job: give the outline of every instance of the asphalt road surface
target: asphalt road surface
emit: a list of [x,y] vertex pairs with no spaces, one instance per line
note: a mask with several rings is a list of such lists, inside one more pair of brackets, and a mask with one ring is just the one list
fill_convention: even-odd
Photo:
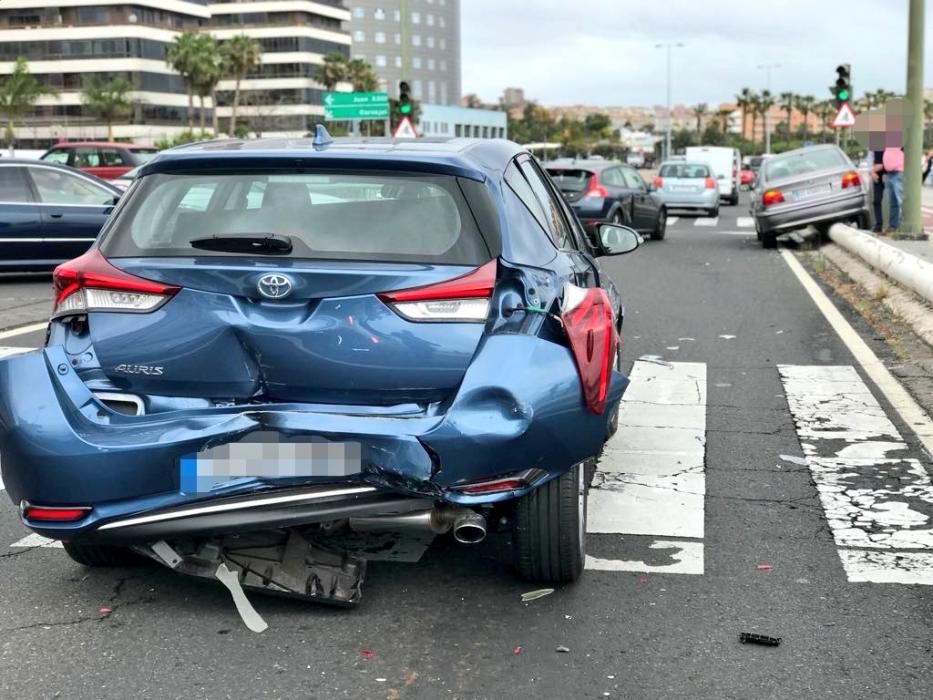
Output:
[[[933,496],[928,459],[901,414],[922,434],[930,427],[903,402],[895,412],[887,396],[897,396],[876,364],[870,377],[852,352],[887,357],[887,350],[855,320],[852,334],[818,306],[819,292],[788,250],[763,251],[743,207],[722,207],[719,219],[672,218],[667,239],[605,263],[626,296],[625,368],[634,378],[622,408],[621,428],[601,461],[590,491],[588,569],[578,583],[526,604],[520,594],[534,588],[513,579],[501,539],[466,548],[440,537],[416,563],[372,561],[360,608],[348,612],[252,594],[251,600],[270,628],[259,636],[243,627],[224,588],[153,566],[117,570],[85,569],[71,562],[61,549],[27,536],[10,502],[0,501],[0,697],[359,698],[905,698],[933,696],[930,630],[933,575]],[[779,647],[739,643],[743,631],[782,638]],[[43,334],[36,331],[0,341],[15,348],[39,344]],[[11,306],[0,308],[0,328],[10,325]]]

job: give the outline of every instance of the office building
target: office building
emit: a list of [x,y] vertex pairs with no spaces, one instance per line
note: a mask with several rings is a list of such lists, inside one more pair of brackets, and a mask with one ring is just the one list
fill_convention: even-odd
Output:
[[461,90],[460,0],[345,0],[351,15],[349,26],[352,39],[351,56],[362,58],[373,66],[380,79],[382,87],[393,98],[398,97],[398,81],[403,78],[410,81],[413,99],[424,103],[442,105],[458,105]]
[[507,114],[503,111],[467,108],[466,107],[422,104],[417,129],[420,136],[431,137],[507,138]]

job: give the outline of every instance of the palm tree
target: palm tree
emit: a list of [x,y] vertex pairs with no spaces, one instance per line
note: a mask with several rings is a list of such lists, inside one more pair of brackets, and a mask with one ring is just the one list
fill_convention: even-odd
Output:
[[377,90],[379,86],[379,81],[374,69],[371,65],[362,59],[354,58],[347,63],[347,73],[346,77],[347,81],[351,83],[355,92],[372,92]]
[[748,108],[752,117],[752,127],[749,140],[754,144],[758,118],[761,113],[761,98],[757,93],[752,93],[749,101]]
[[221,52],[230,75],[234,76],[235,84],[230,123],[227,132],[232,135],[235,133],[240,96],[241,82],[249,72],[258,66],[261,60],[262,48],[258,41],[244,34],[239,34],[224,42],[221,47]]
[[315,72],[315,80],[321,84],[326,91],[333,91],[338,83],[343,82],[347,80],[347,58],[340,54],[332,53],[324,56],[322,64],[318,66]]
[[[759,97],[759,111],[764,116],[763,125],[765,131],[769,131],[769,120],[766,115],[768,115],[775,102],[774,98],[768,89],[762,91]],[[764,133],[762,142],[767,143],[768,138],[767,133]]]
[[716,115],[719,121],[721,131],[724,134],[728,133],[729,121],[733,110],[723,108],[716,111]]
[[778,102],[781,108],[786,114],[786,122],[788,133],[791,129],[791,121],[793,110],[795,109],[797,102],[797,96],[792,92],[787,91],[780,93]]
[[740,92],[736,97],[737,106],[742,110],[742,138],[744,138],[747,130],[747,119],[748,113],[753,104],[754,93],[749,87],[743,87]]
[[84,105],[95,117],[104,121],[107,126],[107,141],[113,141],[113,123],[116,118],[129,113],[132,107],[132,101],[130,96],[133,86],[127,79],[118,76],[105,83],[97,77],[86,80],[82,89],[81,98]]
[[216,93],[217,86],[222,77],[228,72],[223,54],[219,49],[216,39],[212,35],[205,33],[199,33],[194,44],[195,58],[191,80],[193,84],[193,88],[199,99],[199,126],[202,136],[206,134],[205,125],[205,98],[211,97],[214,108],[212,112],[212,125],[214,137],[218,132],[218,121]]
[[809,115],[814,109],[816,102],[816,98],[810,94],[796,97],[796,108],[799,110],[803,117],[803,130],[804,140],[806,140],[808,131],[808,119]]
[[836,110],[835,106],[832,100],[825,100],[816,103],[814,110],[820,119],[821,127],[821,134],[826,132],[829,120]]
[[193,130],[193,104],[197,81],[197,75],[199,60],[199,33],[189,31],[178,35],[173,43],[166,48],[166,61],[182,78],[186,86],[188,100],[187,115],[187,125],[189,130]]
[[26,59],[20,55],[15,62],[13,72],[0,79],[0,113],[5,115],[7,121],[4,132],[4,136],[7,141],[11,157],[14,153],[15,130],[15,122],[43,96],[57,94],[56,90],[37,79],[29,70]]
[[696,121],[697,126],[696,130],[699,135],[702,127],[702,120],[709,112],[707,103],[700,103],[691,109]]

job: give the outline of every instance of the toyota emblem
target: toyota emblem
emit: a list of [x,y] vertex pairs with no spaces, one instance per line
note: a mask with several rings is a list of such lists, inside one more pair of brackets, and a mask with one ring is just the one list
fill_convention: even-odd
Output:
[[260,295],[269,299],[281,299],[288,296],[292,292],[293,286],[291,279],[284,275],[275,273],[271,273],[260,277],[257,284],[257,288]]

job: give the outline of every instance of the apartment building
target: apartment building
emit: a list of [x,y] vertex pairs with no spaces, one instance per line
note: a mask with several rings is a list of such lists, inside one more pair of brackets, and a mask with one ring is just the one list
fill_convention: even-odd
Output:
[[445,105],[458,105],[461,93],[460,0],[345,0],[351,15],[349,26],[352,39],[351,56],[362,58],[372,65],[380,79],[382,87],[393,97],[398,97],[398,81],[404,78],[410,82],[414,99],[430,104]]

